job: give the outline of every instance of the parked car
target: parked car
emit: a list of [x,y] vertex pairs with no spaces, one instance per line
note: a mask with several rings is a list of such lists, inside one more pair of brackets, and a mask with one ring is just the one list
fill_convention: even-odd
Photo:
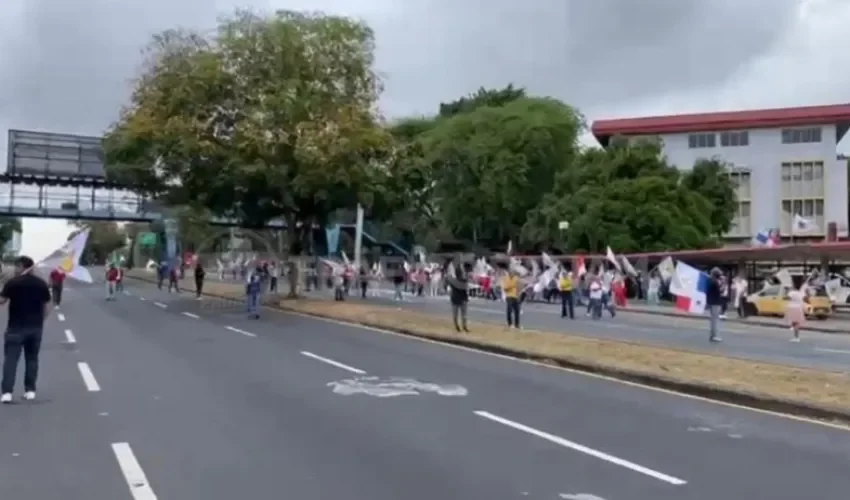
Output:
[[[759,291],[745,298],[744,311],[747,316],[784,316],[789,299],[788,293],[793,288],[783,285],[770,285]],[[832,303],[824,287],[808,287],[805,299],[805,313],[807,317],[814,317],[818,319],[825,319],[832,313]]]

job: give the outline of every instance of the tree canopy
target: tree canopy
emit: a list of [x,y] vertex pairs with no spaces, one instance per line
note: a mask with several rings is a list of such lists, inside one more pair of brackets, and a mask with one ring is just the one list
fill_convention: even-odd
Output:
[[314,223],[324,224],[331,213],[359,202],[370,206],[380,194],[386,174],[381,164],[391,155],[391,139],[375,110],[381,84],[373,68],[373,31],[366,25],[343,17],[281,11],[267,17],[241,10],[223,21],[213,36],[171,30],[154,37],[146,66],[136,83],[130,103],[105,140],[111,176],[137,185],[166,202],[209,211],[213,214],[237,218],[248,227],[260,226],[275,217],[286,220],[293,233]]
[[15,232],[22,232],[22,224],[20,218],[5,216],[0,216],[0,249],[5,249],[6,245],[12,240]]
[[[129,182],[166,204],[184,207],[192,213],[234,217],[250,228],[280,217],[287,222],[290,251],[300,251],[311,227],[350,217],[358,203],[366,207],[368,217],[431,246],[447,240],[461,240],[500,249],[511,239],[519,247],[595,252],[608,245],[617,251],[661,250],[713,246],[728,229],[738,203],[724,164],[712,158],[693,165],[669,165],[658,142],[617,139],[606,149],[582,145],[586,124],[579,110],[553,98],[529,95],[526,89],[509,85],[500,89],[484,88],[454,101],[439,104],[432,115],[409,117],[386,123],[377,109],[382,85],[374,66],[374,35],[368,25],[341,16],[283,11],[268,15],[239,11],[222,21],[213,35],[171,30],[154,37],[129,103],[105,140],[110,177]],[[194,239],[202,239],[209,229],[198,225]],[[565,220],[570,228],[558,229]]]
[[127,241],[127,237],[124,229],[115,222],[107,221],[94,221],[78,222],[76,221],[71,224],[76,229],[69,234],[67,240],[71,240],[75,235],[86,228],[90,229],[88,240],[82,256],[80,256],[80,262],[84,265],[100,265],[107,261],[109,257],[112,253],[125,247]]

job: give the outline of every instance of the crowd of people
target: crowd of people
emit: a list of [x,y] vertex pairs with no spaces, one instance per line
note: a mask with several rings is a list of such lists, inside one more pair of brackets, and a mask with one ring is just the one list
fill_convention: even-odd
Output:
[[[640,301],[646,305],[655,306],[676,301],[669,288],[672,276],[659,267],[644,273],[637,271],[630,273],[611,265],[600,265],[595,272],[589,272],[582,266],[554,266],[546,272],[539,271],[531,276],[510,264],[498,267],[482,266],[478,263],[454,266],[450,263],[442,265],[408,264],[385,270],[378,264],[369,269],[364,266],[358,270],[348,263],[341,265],[326,261],[329,269],[328,285],[333,288],[336,301],[346,300],[353,288],[359,288],[359,295],[364,298],[383,292],[382,283],[390,282],[394,301],[404,301],[406,296],[426,297],[448,296],[455,327],[458,331],[467,331],[466,315],[470,298],[505,302],[505,322],[511,328],[520,328],[522,305],[529,301],[560,304],[561,318],[576,318],[576,310],[581,309],[588,318],[599,320],[606,316],[616,317],[618,309],[628,307],[630,300]],[[750,290],[748,281],[743,276],[726,274],[716,267],[706,273],[709,277],[705,308],[709,319],[709,342],[721,342],[720,327],[730,308],[741,318],[747,317],[746,299]],[[805,320],[805,291],[791,290],[785,317],[792,334],[791,341],[799,341],[799,331]],[[763,286],[768,286],[773,280],[767,279]]]

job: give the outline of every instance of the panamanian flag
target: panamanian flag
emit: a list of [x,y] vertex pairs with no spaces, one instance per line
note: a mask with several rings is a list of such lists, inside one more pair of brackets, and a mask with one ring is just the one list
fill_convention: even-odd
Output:
[[675,306],[678,310],[693,314],[702,314],[705,312],[707,295],[710,279],[708,275],[695,268],[680,261],[677,265],[669,287],[669,292],[676,297]]

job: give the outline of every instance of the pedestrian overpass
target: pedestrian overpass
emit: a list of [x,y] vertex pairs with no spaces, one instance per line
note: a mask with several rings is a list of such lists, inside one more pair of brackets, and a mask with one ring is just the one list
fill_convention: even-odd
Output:
[[[132,222],[152,222],[162,220],[166,215],[165,207],[155,201],[132,192],[134,187],[114,182],[107,177],[100,137],[95,137],[16,130],[10,130],[8,135],[7,170],[0,177],[0,181],[7,189],[0,196],[0,215],[10,216],[80,220],[106,220]],[[209,220],[210,225],[237,227],[241,224],[235,219],[216,217]],[[265,229],[282,229],[286,225],[280,220],[267,222]]]
[[[100,137],[18,130],[10,130],[8,134],[7,171],[0,175],[0,183],[6,187],[5,192],[0,192],[0,215],[5,216],[81,220],[97,220],[129,222],[153,222],[168,219],[167,210],[161,203],[136,193],[134,188],[109,179],[106,172],[104,154]],[[379,241],[364,231],[363,238],[371,245],[380,246],[384,254],[409,256],[408,252],[395,243]],[[208,221],[211,225],[225,227],[239,227],[243,225],[236,219],[213,217]],[[284,229],[286,223],[281,220],[271,220],[262,229]],[[342,228],[353,233],[354,224],[344,224]]]

